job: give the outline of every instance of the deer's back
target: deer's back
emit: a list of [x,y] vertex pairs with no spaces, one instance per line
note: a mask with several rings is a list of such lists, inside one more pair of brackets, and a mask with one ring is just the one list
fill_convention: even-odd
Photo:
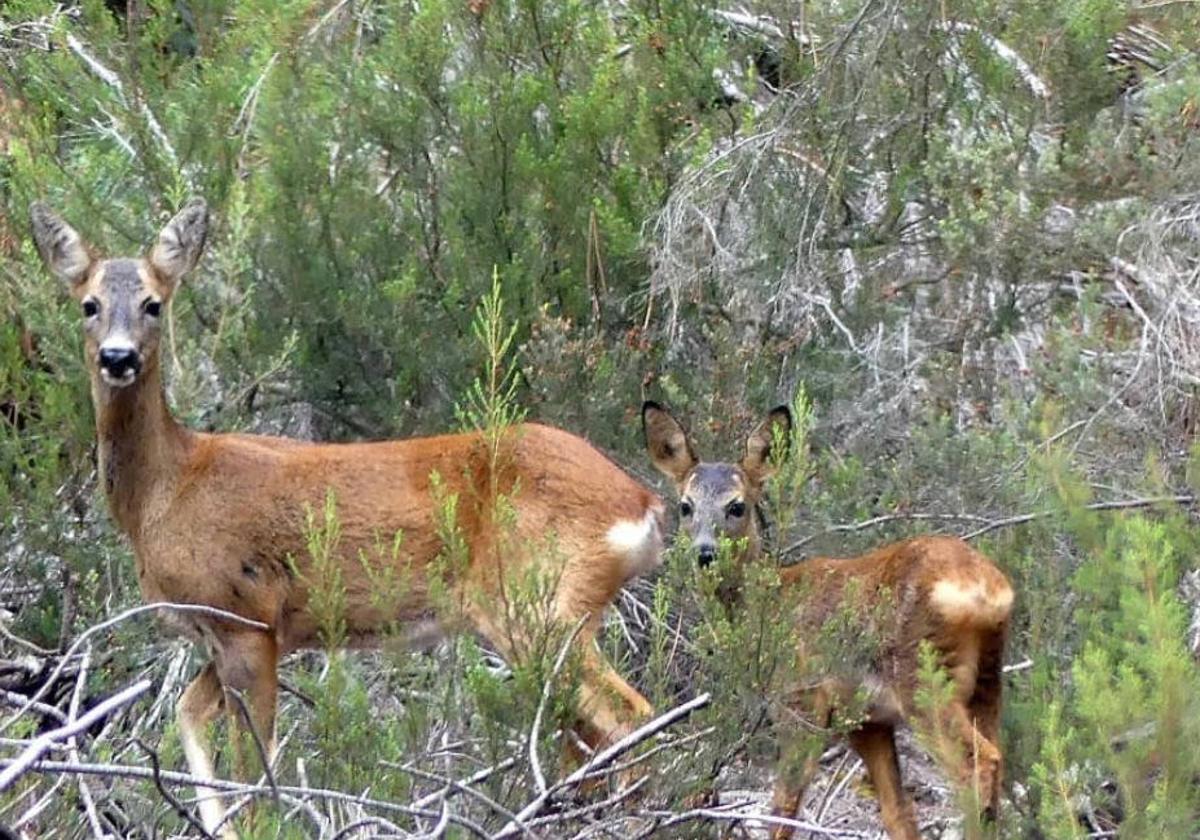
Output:
[[846,636],[863,649],[856,660],[839,649],[839,673],[834,681],[850,697],[856,686],[866,686],[872,697],[872,718],[895,721],[908,712],[916,682],[920,643],[929,642],[938,654],[942,666],[953,669],[965,663],[975,668],[985,653],[991,662],[1002,648],[1014,594],[1005,576],[990,560],[956,537],[921,537],[891,544],[855,558],[812,558],[783,570],[783,583],[795,592],[798,640],[802,648],[834,626],[847,625]]
[[[509,496],[515,511],[515,544],[545,546],[549,541],[565,557],[576,558],[603,541],[616,522],[641,520],[650,508],[662,509],[656,497],[581,438],[551,427],[529,423],[512,429],[495,456],[480,434],[469,433],[373,443],[315,444],[246,435],[195,435],[185,465],[160,516],[133,535],[140,582],[147,599],[205,603],[286,628],[285,648],[308,644],[315,629],[308,609],[309,593],[325,572],[314,565],[310,539],[324,534],[337,558],[338,576],[345,593],[349,634],[371,635],[387,620],[411,621],[427,616],[430,565],[438,558],[448,526],[460,533],[470,551],[469,574],[482,574],[484,564],[496,562],[493,494]],[[618,588],[628,572],[605,567]],[[395,588],[394,598],[380,597],[381,581]],[[326,521],[327,502],[333,515]]]

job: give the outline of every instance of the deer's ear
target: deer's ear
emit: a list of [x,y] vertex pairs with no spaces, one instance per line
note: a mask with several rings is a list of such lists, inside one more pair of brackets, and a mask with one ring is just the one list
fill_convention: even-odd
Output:
[[792,428],[792,419],[790,409],[784,404],[771,410],[766,419],[755,428],[747,438],[745,454],[739,464],[752,483],[759,484],[774,472],[774,463],[778,456],[785,456],[787,452],[773,453],[776,440],[776,431],[782,432],[780,438],[785,446],[789,440]]
[[192,198],[167,224],[161,232],[149,258],[149,262],[161,279],[173,288],[184,275],[195,267],[203,251],[208,229],[208,210],[205,202],[199,198]]
[[93,261],[90,250],[78,232],[45,205],[36,201],[30,208],[30,213],[33,239],[47,269],[72,290],[85,280]]
[[642,406],[642,417],[645,442],[652,461],[657,468],[674,481],[677,486],[681,485],[698,461],[686,432],[678,421],[663,406],[648,400]]

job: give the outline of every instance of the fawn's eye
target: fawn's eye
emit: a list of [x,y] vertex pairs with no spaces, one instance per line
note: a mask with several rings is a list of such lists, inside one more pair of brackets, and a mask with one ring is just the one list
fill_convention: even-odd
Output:
[[745,514],[746,510],[744,502],[740,501],[734,501],[727,508],[727,515],[731,518],[740,518]]
[[147,299],[143,304],[143,309],[147,315],[154,318],[158,318],[161,313],[161,302],[153,299]]
[[82,310],[86,318],[91,318],[96,316],[99,311],[99,304],[95,299],[89,298],[82,301]]
[[680,515],[685,518],[690,517],[693,513],[693,506],[689,501],[685,500],[680,502]]

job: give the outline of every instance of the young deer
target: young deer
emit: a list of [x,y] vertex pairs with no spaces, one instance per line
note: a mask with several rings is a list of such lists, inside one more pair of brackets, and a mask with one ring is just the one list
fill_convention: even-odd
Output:
[[[853,675],[829,676],[789,692],[787,704],[817,726],[828,727],[835,709],[866,697],[865,719],[847,737],[864,761],[880,806],[882,821],[891,839],[912,840],[919,836],[911,804],[902,786],[894,738],[895,727],[908,719],[935,728],[951,742],[938,758],[953,783],[975,790],[986,815],[995,816],[1003,767],[998,737],[1001,706],[1001,663],[1013,595],[1009,581],[995,565],[960,539],[935,535],[906,540],[851,559],[815,558],[781,569],[781,584],[799,599],[795,615],[798,646],[802,651],[827,619],[846,608],[862,614],[886,605],[881,644],[869,667]],[[642,408],[646,444],[655,466],[673,481],[679,493],[681,528],[691,539],[701,566],[714,561],[720,536],[742,542],[738,563],[755,562],[762,552],[756,510],[772,468],[771,450],[777,429],[787,441],[792,423],[789,409],[780,406],[748,437],[743,458],[737,464],[700,462],[683,427],[661,406],[648,401]],[[950,678],[952,696],[933,721],[915,700],[920,643],[930,645]],[[780,772],[775,783],[773,815],[793,819],[816,763],[811,760],[797,778]],[[792,827],[780,825],[771,834],[777,840],[792,837]]]
[[[306,511],[319,510],[332,493],[340,530],[337,551],[348,645],[370,645],[384,629],[400,621],[415,636],[444,633],[447,615],[431,602],[430,585],[440,574],[466,624],[506,655],[520,655],[521,635],[504,616],[504,578],[534,562],[556,581],[552,611],[565,625],[584,624],[577,637],[583,672],[579,713],[584,739],[597,745],[624,734],[651,710],[646,700],[611,669],[592,643],[601,614],[625,582],[661,562],[663,502],[579,437],[548,426],[527,423],[506,431],[496,458],[482,434],[470,433],[390,442],[318,445],[265,436],[197,433],[175,421],[164,397],[159,348],[162,311],[184,275],[196,265],[205,243],[209,215],[203,201],[192,200],[164,227],[147,258],[98,259],[75,230],[39,203],[31,206],[33,237],[46,264],[81,305],[97,429],[99,468],[112,517],[131,541],[142,595],[149,602],[183,602],[219,608],[268,625],[266,633],[226,620],[177,613],[172,622],[209,649],[210,661],[179,698],[178,723],[189,768],[198,778],[213,778],[205,727],[225,708],[235,735],[251,725],[273,752],[279,656],[319,643],[317,623],[308,607],[313,568],[305,542]],[[460,569],[437,560],[444,546],[439,534],[438,499],[457,496],[457,523],[469,556]],[[404,593],[384,609],[378,604],[379,563],[391,563],[404,581]],[[210,831],[222,822],[223,811],[208,789],[200,787],[201,817]],[[509,496],[513,509],[502,534],[494,515],[497,494]],[[401,533],[401,558],[388,551]],[[536,551],[550,536],[555,551]]]

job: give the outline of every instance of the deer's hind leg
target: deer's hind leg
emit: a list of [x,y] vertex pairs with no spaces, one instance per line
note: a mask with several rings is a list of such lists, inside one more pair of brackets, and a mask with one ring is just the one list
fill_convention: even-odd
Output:
[[890,724],[869,723],[848,735],[851,744],[863,759],[880,808],[883,825],[891,840],[920,840],[911,802],[903,788],[893,728]]
[[946,665],[951,682],[951,695],[941,708],[923,710],[924,726],[934,737],[932,745],[935,757],[953,784],[961,790],[972,792],[985,816],[994,813],[998,801],[1003,759],[997,744],[1000,708],[1000,671],[999,651],[990,651],[988,638],[968,627],[958,637],[954,646],[947,646]]
[[[207,729],[221,712],[224,698],[215,663],[209,662],[185,689],[176,706],[177,725],[190,774],[199,779],[211,781],[215,776]],[[226,810],[212,789],[199,784],[195,787],[202,824],[208,832],[214,833],[222,820]],[[230,827],[221,831],[222,840],[236,840],[236,834]]]
[[[594,642],[598,619],[592,616],[575,618],[560,616],[563,627],[572,627],[581,620],[587,622],[577,635],[574,644],[580,658],[580,678],[578,715],[580,720],[579,735],[591,749],[603,747],[631,731],[633,723],[649,716],[653,712],[649,703],[614,671],[595,647]],[[468,607],[467,616],[475,630],[492,644],[506,658],[520,657],[521,651],[512,649],[522,645],[524,635],[521,631],[502,627],[482,609]]]
[[582,620],[584,624],[575,642],[580,655],[581,672],[578,713],[580,734],[592,749],[600,748],[628,734],[636,725],[652,716],[653,709],[649,702],[618,673],[596,647],[595,640],[604,612],[616,597],[622,582],[611,570],[622,569],[626,560],[616,554],[605,550],[571,564],[560,584],[560,592],[555,605],[556,618],[566,627],[574,627]]
[[[772,791],[771,812],[772,816],[788,819],[795,819],[799,811],[808,786],[816,772],[819,760],[819,754],[808,754],[799,766],[790,766],[786,755],[781,757],[776,770],[776,776]],[[771,829],[770,840],[790,840],[794,833],[794,827],[786,825],[774,825]]]
[[991,764],[986,768],[990,777],[985,785],[982,772],[976,774],[980,776],[979,789],[980,806],[986,819],[995,819],[999,813],[999,801],[1003,776],[1003,758],[1000,748],[1000,724],[1003,687],[1002,667],[1003,635],[985,645],[981,651],[977,675],[971,696],[967,703],[967,713],[975,729],[982,738],[981,743],[991,748],[985,752],[978,750],[974,753],[977,767],[981,759]]

